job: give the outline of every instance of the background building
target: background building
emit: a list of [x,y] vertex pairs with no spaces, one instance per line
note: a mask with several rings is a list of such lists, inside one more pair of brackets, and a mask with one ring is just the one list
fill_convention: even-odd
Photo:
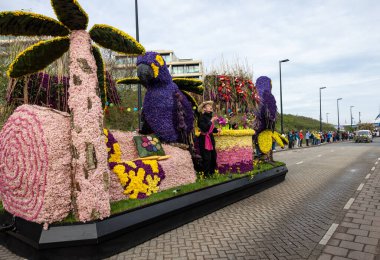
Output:
[[[180,77],[195,78],[202,79],[203,75],[203,64],[201,60],[185,59],[178,58],[172,50],[155,50],[155,52],[159,53],[163,58],[165,60],[168,67],[169,71],[173,77]],[[130,76],[136,76],[136,63],[137,57],[133,57],[126,55],[120,54],[116,54],[114,57],[115,61],[112,67],[113,76],[116,78],[120,78]]]

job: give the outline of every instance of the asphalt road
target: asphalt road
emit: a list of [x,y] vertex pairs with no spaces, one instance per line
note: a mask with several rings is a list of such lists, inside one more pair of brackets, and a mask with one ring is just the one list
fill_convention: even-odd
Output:
[[[289,171],[284,182],[277,185],[174,230],[110,258],[111,259],[317,259],[324,247],[318,244],[333,223],[339,223],[344,217],[343,208],[348,200],[355,194],[357,188],[380,155],[380,138],[374,139],[374,143],[364,144],[357,144],[349,142],[331,144],[310,148],[284,151],[275,153],[274,158],[287,164]],[[0,259],[18,259],[1,246],[0,245]]]

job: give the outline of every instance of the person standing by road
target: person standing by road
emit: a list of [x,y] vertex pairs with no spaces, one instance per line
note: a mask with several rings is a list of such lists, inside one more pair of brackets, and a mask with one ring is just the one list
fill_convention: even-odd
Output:
[[307,146],[309,146],[309,142],[310,138],[311,134],[310,136],[310,131],[308,130],[305,135],[306,145]]
[[300,142],[300,147],[302,147],[303,139],[304,139],[303,130],[300,130],[299,134]]

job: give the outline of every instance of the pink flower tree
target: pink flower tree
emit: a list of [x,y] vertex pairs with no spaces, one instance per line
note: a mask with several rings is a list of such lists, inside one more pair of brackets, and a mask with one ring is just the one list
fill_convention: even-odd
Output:
[[[97,75],[97,63],[93,55],[99,59],[98,50],[92,44],[91,40],[106,48],[119,52],[131,54],[142,54],[146,51],[135,39],[121,31],[107,25],[94,25],[91,30],[87,33],[88,16],[76,0],[52,0],[51,3],[59,21],[45,16],[27,12],[0,12],[0,35],[31,36],[51,36],[56,37],[38,43],[29,47],[18,55],[9,68],[8,75],[13,78],[21,77],[41,70],[68,51],[70,56],[70,83],[68,104],[70,109],[71,118],[72,184],[73,209],[76,216],[80,221],[87,221],[106,217],[110,215],[109,192],[110,172],[108,168],[106,143],[103,134],[103,114],[99,91],[99,81]],[[102,78],[100,82],[106,82]]]

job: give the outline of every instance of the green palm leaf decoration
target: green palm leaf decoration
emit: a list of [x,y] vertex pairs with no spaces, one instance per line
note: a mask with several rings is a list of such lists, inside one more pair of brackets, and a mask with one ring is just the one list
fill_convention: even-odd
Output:
[[99,86],[99,90],[100,96],[102,103],[103,107],[108,100],[107,97],[107,89],[105,71],[105,67],[103,59],[99,48],[93,45],[92,48],[92,52],[94,56],[96,62],[97,68],[97,74]]
[[0,35],[31,36],[40,36],[44,35],[57,36],[65,36],[70,33],[69,29],[64,26],[63,24],[56,20],[49,17],[37,14],[26,12],[20,11],[15,12],[0,12]]
[[116,81],[117,84],[141,84],[141,82],[139,78],[137,77],[126,77],[128,78],[123,78]]
[[82,8],[76,0],[51,0],[51,4],[59,20],[67,27],[72,30],[86,30],[88,23],[88,16],[86,12]]
[[89,33],[90,33],[91,39],[101,46],[112,50],[117,52],[131,54],[141,54],[145,53],[145,48],[138,42],[132,37],[124,32],[113,27],[108,25],[100,24],[95,24],[92,28]]
[[14,78],[23,76],[27,74],[33,73],[43,69],[51,63],[63,55],[69,49],[70,43],[69,37],[57,37],[53,39],[45,41],[41,41],[29,47],[19,54],[12,63],[9,67],[7,72],[8,76]]
[[204,88],[202,85],[202,81],[198,79],[184,78],[173,78],[173,82],[176,83],[180,90],[191,92],[197,94],[203,94]]
[[199,115],[198,108],[198,104],[194,97],[190,95],[191,94],[185,91],[181,90],[181,91],[190,102],[192,105],[194,111],[197,116]]

